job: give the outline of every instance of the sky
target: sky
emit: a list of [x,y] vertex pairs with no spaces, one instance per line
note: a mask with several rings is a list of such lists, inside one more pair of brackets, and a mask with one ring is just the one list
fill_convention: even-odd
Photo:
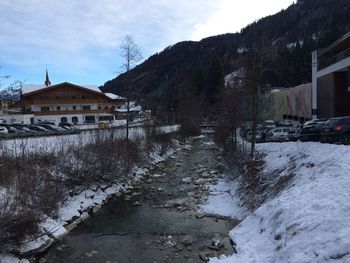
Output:
[[120,49],[121,41],[128,35],[132,36],[141,51],[144,59],[168,46],[184,40],[192,40],[197,41],[209,36],[237,32],[247,25],[263,17],[276,13],[292,4],[294,0],[142,0],[7,0],[0,0],[0,76],[11,75],[10,79],[1,81],[3,89],[11,81],[19,80],[27,84],[44,84],[46,67],[52,84],[68,81],[75,84],[86,84],[101,85],[119,75],[121,62]]

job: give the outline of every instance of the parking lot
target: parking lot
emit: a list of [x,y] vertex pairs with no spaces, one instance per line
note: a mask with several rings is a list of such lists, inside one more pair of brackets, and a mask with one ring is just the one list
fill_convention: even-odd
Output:
[[[344,117],[326,119],[316,119],[308,121],[297,127],[293,127],[292,123],[286,122],[278,123],[270,120],[258,125],[258,128],[256,134],[256,143],[271,142],[302,141],[302,142],[309,141],[313,141],[325,143],[333,143],[346,145],[350,144],[350,119],[349,115]],[[248,141],[252,141],[252,137],[253,135],[250,123],[246,123],[240,128],[240,133],[243,138]]]

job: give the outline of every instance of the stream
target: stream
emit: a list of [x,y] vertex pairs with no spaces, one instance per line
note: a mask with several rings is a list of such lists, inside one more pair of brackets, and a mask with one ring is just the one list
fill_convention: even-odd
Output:
[[222,166],[219,156],[219,149],[211,142],[209,137],[198,137],[191,140],[171,156],[151,169],[149,175],[120,197],[111,201],[90,218],[81,223],[65,237],[50,248],[47,253],[37,260],[41,263],[45,262],[94,263],[152,263],[171,262],[175,263],[192,262],[205,262],[209,257],[233,254],[232,248],[229,241],[228,233],[239,221],[228,218],[203,214],[197,209],[199,205],[205,202],[208,194],[208,185],[216,183],[219,179],[225,176],[221,174]]

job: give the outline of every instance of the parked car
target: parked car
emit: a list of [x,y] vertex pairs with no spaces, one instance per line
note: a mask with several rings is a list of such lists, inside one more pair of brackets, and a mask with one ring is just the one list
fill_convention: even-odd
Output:
[[291,141],[296,141],[299,139],[300,133],[299,135],[300,131],[299,129],[290,129],[288,133],[288,139]]
[[276,127],[276,123],[272,120],[266,120],[264,124],[264,127],[269,129],[274,128]]
[[289,120],[284,120],[276,122],[276,126],[282,127],[280,126],[287,127],[292,127],[293,125],[293,123]]
[[[263,131],[257,131],[256,134],[256,142],[259,143],[264,142],[265,140],[265,135]],[[247,134],[247,141],[251,142],[252,140],[252,131],[249,131]]]
[[324,125],[321,131],[321,133],[320,138],[321,142],[327,142],[331,143],[338,142],[345,144],[349,144],[350,142],[350,116],[346,117],[342,117],[329,119]]
[[8,129],[6,127],[2,126],[0,128],[0,134],[8,134]]
[[59,126],[62,126],[60,125],[71,128],[72,129],[76,129],[76,126],[72,124],[68,123],[60,123]]
[[18,134],[22,133],[25,133],[25,131],[20,130],[8,124],[0,124],[0,127],[4,127],[9,131],[7,132],[12,134],[16,133]]
[[71,130],[72,128],[63,124],[59,124],[58,126],[66,130]]
[[320,119],[315,119],[307,121],[303,124],[303,127],[315,125],[319,123],[325,123],[325,122],[329,120],[325,118],[324,118]]
[[66,130],[58,126],[51,124],[39,124],[38,126],[44,127],[46,129],[51,131],[62,132],[66,131]]
[[37,125],[29,125],[27,126],[30,130],[40,132],[45,132],[49,131],[49,130],[41,126]]
[[11,124],[11,126],[15,128],[24,132],[30,133],[34,132],[36,132],[30,129],[25,125],[21,124]]
[[324,119],[318,119],[310,121],[309,121],[304,124],[303,127],[300,132],[299,139],[299,140],[304,141],[319,141],[320,139],[320,134],[322,130],[323,126],[326,122],[328,120]]
[[287,141],[289,140],[288,133],[290,130],[290,128],[275,128],[271,130],[266,134],[266,141],[279,141],[279,142],[283,141]]

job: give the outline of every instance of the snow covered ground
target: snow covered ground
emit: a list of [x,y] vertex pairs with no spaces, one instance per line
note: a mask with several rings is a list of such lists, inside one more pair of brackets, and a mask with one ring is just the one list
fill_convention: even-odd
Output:
[[234,219],[240,220],[244,217],[245,211],[237,195],[236,196],[236,191],[238,184],[236,181],[220,180],[217,185],[211,185],[209,191],[209,195],[208,199],[205,204],[204,204],[198,209],[202,212],[208,214],[213,214],[230,217]]
[[[135,167],[132,173],[131,179],[126,183],[122,184],[114,184],[110,186],[103,187],[101,186],[96,189],[85,190],[79,194],[67,198],[67,199],[61,206],[58,211],[58,219],[54,219],[50,217],[44,218],[39,227],[41,233],[40,237],[29,240],[23,243],[19,252],[24,253],[28,251],[39,249],[41,247],[49,245],[56,239],[60,238],[69,232],[67,222],[74,221],[77,223],[89,217],[88,211],[92,209],[98,208],[104,204],[114,195],[118,195],[125,190],[132,188],[131,185],[142,179],[149,171],[149,167],[147,168]],[[181,147],[178,141],[173,141],[172,147],[169,148],[165,153],[161,154],[161,146],[156,144],[153,151],[149,153],[148,165],[155,165],[163,161]],[[0,263],[28,263],[29,261],[25,259],[19,259],[12,255],[0,255]],[[163,128],[162,132],[167,133],[176,131],[179,127],[172,126]],[[0,189],[0,193],[3,192],[1,188]]]
[[[99,136],[103,137],[108,138],[113,135],[116,138],[124,138],[126,133],[125,129],[121,128],[122,129],[116,129],[96,130],[86,131],[82,133],[78,134],[63,135],[57,136],[37,137],[21,138],[11,139],[2,141],[0,150],[6,150],[9,154],[16,155],[23,152],[23,150],[27,152],[31,152],[35,151],[40,152],[47,152],[58,151],[62,149],[62,147],[75,146],[80,147],[89,143],[95,139]],[[129,135],[131,139],[141,139],[145,138],[146,134],[144,127],[134,127],[129,129]],[[171,133],[175,132],[179,129],[179,125],[172,125],[168,126],[163,126],[158,128],[159,133]]]
[[[257,145],[258,150],[266,153],[266,172],[277,170],[281,171],[280,176],[285,176],[291,170],[284,170],[288,164],[293,163],[293,171],[295,175],[290,185],[278,195],[267,201],[247,217],[236,227],[230,233],[230,237],[236,244],[237,254],[230,256],[223,256],[219,259],[215,258],[211,259],[210,263],[289,262],[301,263],[306,262],[350,262],[350,146],[324,144],[311,142],[304,143],[298,142],[288,142],[284,143],[269,143]],[[216,210],[220,210],[218,200],[212,199]],[[229,211],[230,216],[236,217],[230,213],[235,211],[227,209],[225,204],[221,204],[222,209]]]

